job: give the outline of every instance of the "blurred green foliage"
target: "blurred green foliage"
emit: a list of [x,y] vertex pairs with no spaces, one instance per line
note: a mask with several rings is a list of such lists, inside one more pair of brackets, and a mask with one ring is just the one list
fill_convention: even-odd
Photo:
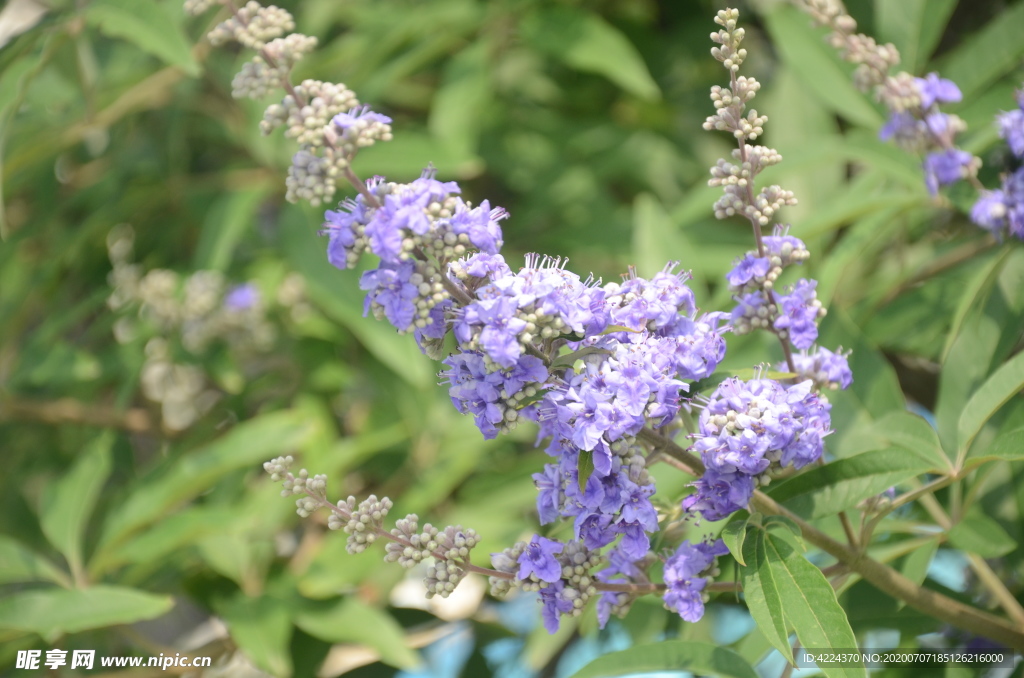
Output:
[[[457,618],[471,616],[478,641],[462,675],[487,675],[486,642],[516,635],[476,588],[462,609],[413,610],[388,594],[405,576],[373,554],[351,557],[322,521],[301,521],[260,471],[261,461],[291,451],[312,471],[330,475],[333,495],[383,493],[396,500],[395,515],[413,511],[437,524],[463,522],[484,536],[477,558],[535,531],[533,473],[544,463],[528,432],[485,443],[469,420],[458,417],[414,343],[363,317],[357,277],[326,264],[318,210],[285,204],[283,177],[291,153],[288,141],[258,134],[262,104],[230,99],[230,78],[250,54],[209,48],[202,40],[213,14],[188,22],[175,0],[51,0],[39,20],[0,49],[0,141],[3,187],[0,257],[0,439],[5,467],[0,505],[0,666],[11,666],[19,648],[95,648],[102,654],[173,654],[191,633],[190,651],[228,661],[237,650],[270,675],[314,675],[325,658],[369,677],[423,664],[419,650]],[[343,82],[394,120],[395,140],[359,155],[357,172],[408,181],[433,161],[443,179],[459,179],[468,198],[507,206],[506,259],[532,251],[571,257],[573,270],[613,279],[632,264],[646,276],[680,259],[705,310],[730,308],[722,274],[752,242],[746,222],[713,220],[706,168],[729,152],[728,139],[701,131],[709,87],[723,76],[708,51],[714,3],[641,0],[375,0],[296,0],[280,2],[321,45],[295,75]],[[883,110],[850,85],[849,70],[794,7],[766,0],[747,7],[749,73],[766,83],[756,107],[770,118],[764,139],[787,159],[766,178],[795,191],[801,204],[786,214],[814,255],[808,267],[830,312],[822,330],[822,345],[853,348],[854,387],[835,396],[829,451],[838,458],[873,449],[907,399],[936,414],[942,448],[956,450],[961,411],[977,388],[1019,349],[1024,322],[1024,251],[1015,245],[991,246],[960,212],[972,196],[928,197],[916,159],[876,140]],[[233,282],[253,281],[265,299],[276,299],[289,274],[301,275],[303,313],[272,312],[276,344],[242,357],[221,346],[194,352],[176,345],[177,359],[199,368],[216,401],[193,426],[176,431],[140,390],[148,341],[158,329],[116,342],[106,237],[118,224],[132,225],[140,270],[217,271]],[[990,120],[1020,84],[1024,2],[863,0],[849,3],[863,30],[895,42],[916,74],[939,69],[963,88],[966,101],[953,109],[971,125],[964,147],[985,157],[988,184],[1005,168]],[[997,560],[997,571],[1021,598],[1024,470],[997,451],[950,499],[964,521],[949,543]],[[753,664],[770,649],[758,630],[723,642],[718,629],[734,601],[724,595],[699,625],[679,625],[653,600],[639,602],[624,624],[634,643],[669,637],[728,643]],[[939,630],[939,624],[852,580],[844,597],[855,632],[895,627],[912,634]],[[915,507],[884,527],[878,554],[924,582],[938,540],[914,541],[931,517]],[[554,637],[529,632],[519,658],[529,670],[552,676],[579,636],[597,631],[592,615]],[[1020,397],[978,415],[977,445],[986,445],[1024,423]],[[925,462],[872,470],[845,498],[851,508],[863,498],[933,467]],[[781,357],[767,339],[731,337],[725,373]],[[659,499],[670,535],[688,477],[658,466]],[[832,510],[817,522],[840,535]],[[968,599],[929,578],[925,585]]]

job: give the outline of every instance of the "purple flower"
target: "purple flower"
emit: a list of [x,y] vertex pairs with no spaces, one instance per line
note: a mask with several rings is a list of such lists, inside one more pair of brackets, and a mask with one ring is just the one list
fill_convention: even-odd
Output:
[[560,624],[560,616],[571,612],[574,608],[573,601],[563,596],[564,582],[558,579],[552,585],[540,590],[540,599],[543,605],[542,615],[546,629],[550,635],[558,631]]
[[962,93],[953,81],[939,77],[936,72],[928,74],[925,78],[915,78],[921,97],[921,108],[926,110],[936,103],[953,103],[961,101]]
[[787,387],[770,379],[741,380],[734,377],[722,382],[706,404],[699,418],[699,433],[695,435],[694,450],[699,453],[707,470],[702,478],[693,484],[698,491],[684,500],[683,509],[698,511],[708,520],[719,520],[747,504],[755,486],[754,479],[774,464],[778,467],[791,465],[799,469],[821,457],[822,440],[830,431],[830,406],[812,391],[810,380]]
[[[496,437],[500,426],[506,422],[508,409],[517,407],[516,395],[525,389],[534,389],[548,377],[547,369],[539,358],[532,356],[522,356],[511,368],[489,371],[484,359],[480,352],[463,352],[450,355],[443,362],[449,369],[440,374],[450,384],[449,395],[453,404],[459,412],[473,415],[477,426],[487,440]],[[525,409],[516,410],[519,416],[528,415]]]
[[817,319],[822,313],[821,304],[816,298],[815,290],[817,281],[802,279],[795,283],[790,292],[777,297],[779,313],[774,322],[775,330],[785,330],[792,345],[799,349],[806,349],[811,347],[818,338]]
[[364,123],[374,123],[389,124],[392,122],[391,118],[382,114],[372,111],[369,106],[363,106],[354,108],[348,111],[336,115],[333,119],[333,124],[341,130],[346,130],[361,122]]
[[878,137],[883,141],[893,140],[902,145],[912,145],[921,138],[924,124],[908,111],[893,112],[886,123],[879,131]]
[[499,207],[491,209],[489,201],[485,200],[478,206],[471,208],[460,202],[456,212],[450,221],[453,232],[458,235],[466,234],[472,244],[482,252],[490,254],[496,254],[503,244],[502,235],[498,222],[508,217],[507,211]]
[[997,118],[999,126],[1000,136],[1006,141],[1014,155],[1020,158],[1024,157],[1024,110],[1018,109],[998,115]]
[[754,479],[750,476],[738,473],[720,473],[712,469],[707,469],[702,477],[693,483],[697,491],[683,500],[682,507],[687,512],[699,512],[705,520],[714,521],[722,520],[736,511],[746,508],[755,488]]
[[539,492],[537,499],[537,504],[540,524],[544,525],[555,521],[559,516],[562,500],[562,480],[559,466],[554,464],[545,464],[543,473],[536,473],[531,476]]
[[680,545],[675,553],[665,562],[664,577],[666,588],[664,599],[666,607],[678,613],[685,621],[696,622],[703,618],[704,610],[703,590],[707,582],[706,578],[699,576],[714,567],[716,557],[729,553],[723,541],[719,540],[710,544],[701,542],[695,545],[687,540]]
[[741,288],[751,281],[757,278],[765,278],[771,267],[771,263],[768,257],[758,257],[753,253],[747,253],[744,258],[736,262],[733,269],[725,276],[730,285],[735,288]]
[[937,194],[939,186],[953,183],[961,179],[964,175],[964,170],[971,165],[974,159],[973,155],[965,151],[953,148],[929,153],[926,157],[923,164],[927,188],[932,195]]
[[[854,381],[847,359],[849,352],[833,352],[820,346],[812,353],[804,351],[793,356],[793,361],[798,375],[803,378],[812,380],[819,388],[836,388],[845,389]],[[788,366],[783,363],[778,365],[777,370],[788,371]]]
[[[483,252],[479,252],[457,263],[458,268],[473,277],[496,280],[513,274],[501,254],[490,254]],[[452,268],[457,268],[455,263]]]
[[230,310],[241,311],[251,309],[260,303],[260,294],[256,286],[251,283],[246,283],[232,287],[224,297],[224,306]]
[[1003,179],[1003,191],[1007,208],[1008,232],[1015,237],[1024,240],[1024,168],[1020,168]]
[[555,555],[563,551],[564,545],[557,541],[545,538],[535,534],[518,560],[520,567],[517,576],[519,580],[528,580],[532,573],[538,579],[552,584],[560,581],[561,575],[561,566]]
[[409,261],[397,263],[382,261],[379,268],[364,272],[360,279],[360,289],[369,291],[364,304],[364,316],[368,315],[371,309],[380,308],[387,320],[401,332],[408,331],[411,327],[416,315],[416,299],[420,296],[417,287],[410,282],[410,278],[415,271],[413,262]]

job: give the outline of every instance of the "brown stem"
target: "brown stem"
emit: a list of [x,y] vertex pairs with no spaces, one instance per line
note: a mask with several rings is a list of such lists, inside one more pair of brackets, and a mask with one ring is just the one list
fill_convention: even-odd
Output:
[[134,408],[123,411],[101,405],[89,404],[70,398],[63,398],[51,401],[20,400],[7,396],[0,399],[0,420],[19,420],[24,419],[52,424],[82,424],[114,428],[134,433],[145,433],[152,434],[158,432],[147,411],[139,408]]
[[[973,553],[967,553],[968,563],[977,576],[983,587],[988,590],[1003,609],[1020,627],[1024,630],[1024,609],[984,559]],[[954,526],[954,522],[932,494],[921,494],[920,503],[932,517],[938,525],[948,532]]]
[[365,183],[356,175],[347,163],[343,171],[345,177],[349,182],[364,198],[368,205],[378,208],[383,205],[376,196],[370,192]]
[[859,547],[858,540],[848,516],[845,512],[840,512],[839,515],[840,521],[849,543],[852,547],[857,548]]

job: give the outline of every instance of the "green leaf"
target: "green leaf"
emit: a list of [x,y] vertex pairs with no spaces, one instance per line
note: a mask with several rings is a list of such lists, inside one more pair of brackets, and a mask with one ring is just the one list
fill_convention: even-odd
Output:
[[486,39],[482,39],[453,57],[445,69],[443,81],[433,97],[428,125],[431,133],[461,156],[470,156],[476,153],[486,109],[492,98],[489,62],[494,47]]
[[957,4],[957,0],[875,0],[875,23],[880,44],[890,40],[898,48],[902,62],[910,73],[919,73],[935,48],[950,17]]
[[[787,541],[771,533],[764,535],[764,546],[768,564],[772,571],[781,596],[786,602],[786,618],[792,625],[802,646],[809,649],[824,650],[831,648],[857,648],[858,644],[845,613],[838,601],[834,590],[822,572],[791,546]],[[827,677],[867,677],[866,669],[862,667],[854,668],[820,667]]]
[[104,562],[106,570],[126,564],[151,563],[165,557],[178,550],[198,543],[202,538],[222,530],[232,519],[237,518],[238,509],[233,507],[207,506],[196,506],[184,510],[162,519],[143,532],[139,533],[106,555]]
[[995,520],[983,514],[972,512],[948,531],[948,540],[951,545],[966,552],[974,553],[984,558],[997,558],[1012,552],[1017,548],[1017,544]]
[[558,357],[553,360],[551,364],[551,369],[564,369],[572,367],[577,361],[588,355],[599,354],[609,355],[612,353],[608,349],[592,346],[587,346]]
[[[933,558],[939,546],[939,539],[935,538],[914,549],[905,557],[900,568],[901,573],[916,584],[921,585],[924,581]],[[899,609],[905,605],[905,601],[897,601]]]
[[937,433],[933,427],[923,418],[909,411],[895,411],[875,422],[873,429],[882,439],[913,452],[925,460],[929,460],[933,465],[932,470],[941,471],[951,470],[949,459],[942,450]]
[[688,266],[696,264],[699,268],[699,262],[692,261],[695,249],[683,230],[679,228],[656,197],[648,193],[640,193],[633,202],[633,235],[632,242],[636,265],[642,275],[650,276],[661,270],[665,266],[666,256],[686,260]]
[[853,507],[866,498],[879,494],[889,488],[927,471],[931,465],[916,455],[900,448],[865,452],[848,458],[836,460],[825,465],[812,468],[771,488],[768,493],[775,499],[800,516],[806,518],[819,518],[836,514]]
[[1020,353],[997,369],[979,389],[973,394],[961,413],[958,428],[959,449],[957,466],[961,465],[973,440],[996,411],[1024,388],[1024,353]]
[[802,532],[798,524],[787,516],[777,515],[766,517],[763,522],[763,528],[769,532],[773,532],[777,535],[788,540],[791,543],[799,547],[803,551],[807,550],[802,541]]
[[779,49],[783,61],[817,97],[822,105],[837,114],[859,125],[873,129],[881,125],[882,117],[865,96],[853,87],[848,69],[840,64],[832,49],[823,40],[823,34],[811,28],[809,18],[794,8],[782,4],[765,16],[766,24],[774,45]]
[[570,677],[573,678],[609,678],[617,676],[632,676],[639,673],[673,671],[685,671],[701,675],[720,676],[726,678],[756,678],[758,674],[748,662],[732,650],[707,643],[684,641],[665,641],[656,644],[640,645],[621,651],[608,653],[594,660]]
[[173,66],[177,66],[191,76],[198,76],[201,69],[191,53],[191,46],[182,26],[182,12],[172,13],[173,3],[159,3],[152,0],[92,0],[87,7],[85,14],[86,21],[108,36],[127,40],[140,49],[156,56]]
[[581,493],[585,492],[585,488],[586,484],[594,470],[593,451],[581,450],[579,452],[577,465],[578,475],[578,486]]
[[745,541],[748,525],[758,514],[753,514],[738,520],[734,520],[726,525],[721,532],[720,536],[732,555],[740,565],[747,565],[743,556],[743,546]]
[[72,468],[58,481],[49,486],[44,493],[40,509],[40,526],[51,544],[66,557],[73,572],[80,571],[82,564],[82,554],[84,530],[95,506],[99,494],[111,471],[111,450],[114,439],[113,433],[107,431],[91,441],[83,450]]
[[965,286],[963,293],[960,297],[942,352],[940,361],[944,363],[955,340],[960,333],[971,311],[983,305],[986,297],[994,285],[1011,250],[1005,247],[996,256],[992,257],[979,269]]
[[253,224],[256,211],[266,192],[262,186],[231,192],[220,198],[209,209],[205,218],[194,258],[194,268],[199,269],[207,269],[226,271],[236,248]]
[[944,78],[950,79],[960,87],[965,100],[970,100],[973,95],[984,90],[997,79],[1017,67],[1024,52],[1024,42],[1019,39],[1024,30],[1024,4],[1018,3],[998,13],[982,30],[978,31],[962,44],[937,62],[937,69]]
[[173,599],[169,596],[162,596],[122,587],[100,585],[84,589],[53,589],[25,591],[11,594],[0,600],[0,629],[10,629],[36,633],[51,641],[64,634],[122,624],[128,624],[161,616],[173,607]]
[[1024,459],[1024,428],[1018,428],[1003,433],[998,436],[987,450],[973,450],[965,463],[965,469],[969,469],[986,462],[998,460],[1009,461],[1018,461]]
[[792,650],[788,634],[789,625],[782,603],[782,597],[776,575],[769,560],[766,544],[766,533],[760,529],[755,529],[746,539],[743,546],[743,554],[746,565],[741,567],[740,573],[743,587],[744,596],[750,612],[758,627],[768,641],[792,664],[793,659]]
[[980,285],[960,326],[960,330],[945,356],[940,377],[938,399],[935,410],[940,439],[944,448],[951,456],[959,450],[959,423],[967,402],[989,376],[1010,356],[1024,329],[1024,250],[1013,247],[1007,256],[991,269],[992,277],[986,276]]
[[295,617],[295,625],[313,636],[332,643],[354,643],[367,646],[377,651],[384,663],[399,669],[416,669],[422,662],[417,652],[409,648],[402,627],[390,615],[376,607],[370,606],[350,595],[331,607],[318,610],[302,612]]
[[521,29],[527,40],[572,68],[604,76],[625,90],[642,99],[653,101],[659,99],[661,94],[638,51],[620,31],[595,14],[572,7],[558,5],[543,7],[523,22]]
[[165,518],[174,508],[208,489],[226,474],[241,468],[257,468],[262,462],[300,446],[312,432],[312,427],[296,412],[282,411],[263,415],[237,426],[224,436],[195,451],[183,456],[162,475],[139,484],[123,505],[112,512],[103,532],[100,549],[90,566],[95,571],[104,567],[104,559],[111,548],[133,533],[149,524]]
[[254,597],[238,596],[217,606],[217,610],[224,618],[228,625],[232,639],[256,665],[274,676],[286,676],[292,673],[289,645],[292,629],[290,613],[285,603],[267,596]]
[[10,537],[0,534],[0,584],[17,583],[39,581],[48,581],[65,585],[70,585],[66,574],[47,559]]

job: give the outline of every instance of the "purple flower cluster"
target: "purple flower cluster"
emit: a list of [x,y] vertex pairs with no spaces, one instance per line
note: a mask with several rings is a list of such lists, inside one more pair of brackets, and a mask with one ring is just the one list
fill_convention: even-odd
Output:
[[[848,363],[848,351],[844,353],[841,348],[835,352],[819,346],[813,352],[803,351],[792,356],[799,379],[810,379],[818,389],[847,389],[854,379]],[[783,363],[776,366],[778,370],[785,371],[789,369],[787,364]]]
[[925,157],[923,165],[926,187],[932,195],[936,195],[940,186],[948,185],[958,181],[967,175],[974,162],[974,156],[968,152],[955,148],[950,148],[930,153]]
[[[502,243],[499,221],[508,215],[501,208],[491,209],[486,201],[474,208],[459,197],[460,189],[456,183],[437,181],[429,167],[420,178],[409,184],[388,183],[379,178],[366,182],[366,193],[344,202],[339,210],[326,212],[323,232],[329,236],[328,261],[340,269],[353,268],[367,250],[381,259],[380,267],[363,274],[359,285],[367,292],[366,311],[385,318],[401,332],[417,330],[418,338],[436,338],[444,333],[444,311],[450,308],[450,293],[445,283],[449,262],[476,251],[496,254]],[[334,124],[342,130],[363,124],[382,124],[371,111],[365,110],[337,116]]]
[[483,355],[477,352],[470,351],[452,354],[442,362],[450,368],[441,374],[449,384],[449,395],[455,408],[462,414],[471,414],[486,439],[492,439],[501,432],[514,429],[518,420],[523,399],[535,396],[538,388],[547,378],[548,372],[542,361],[535,356],[522,356],[512,367],[489,371]]
[[781,294],[772,293],[777,280],[787,266],[803,263],[810,255],[802,240],[787,234],[782,225],[776,227],[774,234],[763,238],[763,254],[748,252],[743,258],[736,261],[733,268],[725,277],[735,295],[736,304],[731,314],[732,327],[737,334],[744,334],[757,329],[770,329],[799,349],[810,347],[817,339],[817,320],[826,313],[815,293],[816,281],[801,279]]
[[940,187],[954,183],[975,173],[980,163],[972,154],[955,147],[955,136],[966,128],[962,120],[956,116],[943,113],[938,110],[938,104],[956,103],[962,100],[962,93],[953,81],[941,78],[937,73],[930,73],[924,78],[912,78],[912,89],[916,90],[916,104],[905,108],[901,105],[893,110],[888,121],[879,131],[879,136],[883,141],[891,140],[908,151],[926,154],[923,163],[926,187],[932,195],[936,195]]
[[716,557],[728,554],[728,550],[723,541],[719,540],[712,543],[702,542],[694,544],[685,539],[673,555],[666,560],[664,570],[664,579],[666,586],[664,601],[667,608],[678,613],[685,620],[691,622],[699,621],[703,617],[706,594],[703,593],[707,580],[703,575],[715,576]]
[[811,347],[817,339],[818,334],[817,321],[825,315],[825,309],[816,297],[816,280],[799,279],[785,294],[777,296],[778,314],[773,324],[779,336],[790,341],[793,346],[799,349],[806,349]]
[[[972,221],[1002,239],[1006,234],[1024,240],[1024,168],[1020,168],[1003,177],[1001,189],[984,192],[973,207],[970,214]],[[998,120],[1001,136],[1007,143],[1012,153],[1019,159],[1024,159],[1024,89],[1017,94],[1018,109],[1000,114]]]
[[774,234],[763,238],[764,254],[760,255],[754,251],[747,252],[743,258],[736,261],[733,269],[725,276],[731,289],[737,293],[771,289],[785,267],[796,264],[800,264],[809,257],[809,251],[800,239],[787,234],[785,227],[778,225]]
[[830,431],[830,405],[812,390],[813,382],[809,380],[787,386],[770,379],[742,380],[734,377],[723,381],[702,410],[693,449],[700,454],[708,472],[694,484],[698,491],[684,500],[683,507],[689,511],[699,511],[707,520],[718,520],[746,506],[752,492],[769,470],[792,466],[799,469],[817,460],[822,455],[823,439]]
[[482,261],[467,261],[462,267],[471,276],[470,270],[486,273],[489,283],[476,287],[476,298],[462,309],[454,324],[454,334],[463,350],[479,350],[494,364],[507,368],[513,366],[533,340],[549,341],[565,335],[584,335],[597,323],[603,322],[600,315],[601,292],[562,267],[560,260],[530,254],[527,258],[527,266],[514,275],[497,254]]
[[820,301],[816,298],[816,280],[801,279],[781,293],[773,295],[774,303],[770,300],[768,290],[753,292],[736,297],[737,306],[732,311],[732,325],[737,334],[744,334],[756,329],[770,329],[799,349],[809,348],[816,342],[818,335],[817,321],[827,313]]
[[958,102],[962,100],[962,93],[953,81],[941,78],[934,72],[929,74],[924,78],[918,78],[914,79],[920,93],[921,109],[927,111],[937,104]]

